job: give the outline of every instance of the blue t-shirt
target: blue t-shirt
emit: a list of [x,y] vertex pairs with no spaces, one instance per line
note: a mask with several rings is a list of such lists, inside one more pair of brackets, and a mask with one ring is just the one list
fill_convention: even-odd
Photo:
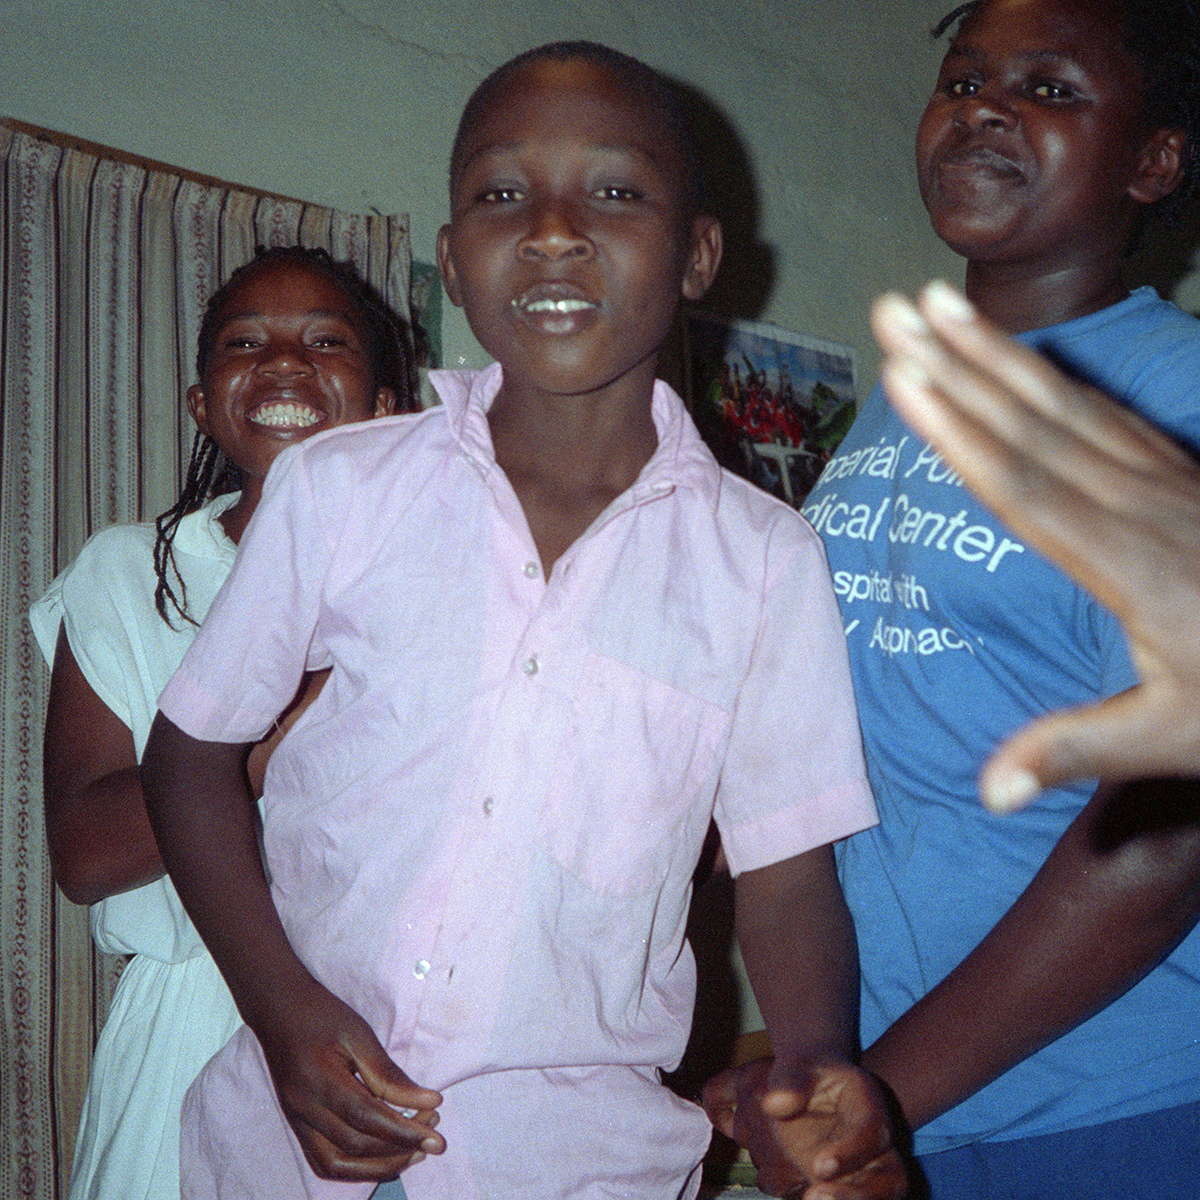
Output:
[[[858,931],[862,964],[862,1035],[868,1045],[961,961],[1019,896],[1096,787],[1093,780],[1050,791],[1019,815],[991,816],[979,803],[976,779],[985,758],[1001,740],[1039,714],[1124,690],[1136,680],[1122,632],[1114,617],[980,506],[936,453],[898,419],[877,387],[802,510],[824,539],[844,620],[870,772],[882,823],[838,846],[841,876]],[[1009,1139],[1095,1124],[1200,1098],[1200,931],[1194,931],[1168,960],[1115,1003],[916,1133],[916,1150],[927,1153],[982,1139]],[[1096,383],[1184,441],[1200,444],[1200,323],[1145,288],[1106,310],[1023,336],[1078,376]]]

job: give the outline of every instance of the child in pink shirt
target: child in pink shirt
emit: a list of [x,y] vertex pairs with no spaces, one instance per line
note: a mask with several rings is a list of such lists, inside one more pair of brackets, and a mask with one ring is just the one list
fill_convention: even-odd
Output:
[[[720,263],[720,225],[702,213],[697,170],[674,94],[657,73],[607,48],[577,42],[530,51],[490,76],[467,105],[451,160],[451,220],[438,237],[443,281],[496,366],[435,376],[441,408],[314,440],[274,470],[228,586],[164,697],[146,757],[145,783],[164,857],[248,1024],[194,1085],[184,1116],[185,1197],[363,1197],[402,1169],[409,1198],[694,1196],[710,1128],[701,1110],[660,1086],[687,1041],[695,979],[684,931],[692,874],[714,812],[737,887],[739,941],[778,1056],[764,1108],[788,1128],[812,1196],[897,1197],[904,1183],[878,1087],[855,1064],[856,953],[829,843],[873,823],[839,621],[818,538],[794,512],[720,470],[655,363],[681,297],[699,298]],[[273,756],[265,790],[268,891],[239,789],[241,755],[306,668],[332,667],[328,685]]]

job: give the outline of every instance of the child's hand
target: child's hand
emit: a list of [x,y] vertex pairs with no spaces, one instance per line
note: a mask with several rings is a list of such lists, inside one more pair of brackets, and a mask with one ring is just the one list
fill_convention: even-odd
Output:
[[788,1069],[765,1057],[715,1076],[704,1088],[703,1104],[715,1127],[749,1151],[757,1172],[757,1187],[770,1195],[802,1197],[806,1200],[897,1200],[907,1192],[907,1170],[893,1145],[886,1101],[878,1083],[865,1071],[844,1062],[807,1063]]
[[873,328],[886,356],[882,376],[889,398],[904,418],[935,445],[965,481],[1009,526],[1085,586],[1122,621],[1141,684],[1100,704],[1053,715],[1031,724],[997,752],[980,777],[984,801],[998,810],[1016,807],[1050,784],[1093,775],[1115,781],[1151,775],[1200,773],[1200,527],[1200,470],[1189,455],[1130,411],[1064,375],[1046,360],[1001,334],[944,283],[925,289],[915,307],[895,294],[879,298],[872,313]]
[[368,1025],[350,1008],[314,980],[312,988],[276,1016],[265,1036],[256,1028],[283,1109],[313,1170],[321,1177],[348,1180],[389,1180],[427,1154],[441,1154],[446,1142],[435,1130],[440,1094],[415,1085],[388,1056]]

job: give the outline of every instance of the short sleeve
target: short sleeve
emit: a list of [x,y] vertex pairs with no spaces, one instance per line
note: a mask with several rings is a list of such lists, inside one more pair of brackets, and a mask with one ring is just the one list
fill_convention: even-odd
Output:
[[45,594],[31,609],[30,621],[45,659],[52,666],[60,626],[65,628],[71,650],[87,682],[100,699],[129,728],[135,724],[129,691],[131,671],[144,652],[136,633],[137,622],[144,619],[145,595],[152,595],[152,545],[143,526],[116,526],[98,533],[86,543],[75,562],[57,576]]
[[46,593],[31,606],[29,614],[30,625],[47,667],[52,667],[56,648],[57,640],[63,617],[63,605],[61,591],[62,574],[53,580]]
[[[244,533],[230,575],[215,598],[199,633],[159,699],[159,709],[188,735],[207,741],[246,743],[260,740],[295,694],[306,666],[319,610],[322,584],[331,554],[333,537],[318,513],[312,482],[296,447],[279,455],[268,475],[258,507]],[[339,484],[328,481],[324,494],[339,495]]]
[[[842,626],[822,546],[809,526],[787,523],[799,533],[769,555],[761,612],[747,675],[738,696],[717,796],[716,817],[730,869],[735,875],[846,837],[878,822],[867,778]],[[771,557],[783,559],[772,567]]]

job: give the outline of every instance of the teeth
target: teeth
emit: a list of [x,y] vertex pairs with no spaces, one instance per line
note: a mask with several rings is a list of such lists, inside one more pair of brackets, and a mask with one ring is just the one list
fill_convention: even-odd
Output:
[[317,423],[321,418],[311,407],[290,402],[277,402],[262,406],[249,417],[250,422],[263,426],[307,428]]
[[524,305],[526,311],[535,313],[540,312],[550,312],[560,314],[568,314],[593,308],[594,306],[590,301],[578,299],[547,299],[534,300]]

